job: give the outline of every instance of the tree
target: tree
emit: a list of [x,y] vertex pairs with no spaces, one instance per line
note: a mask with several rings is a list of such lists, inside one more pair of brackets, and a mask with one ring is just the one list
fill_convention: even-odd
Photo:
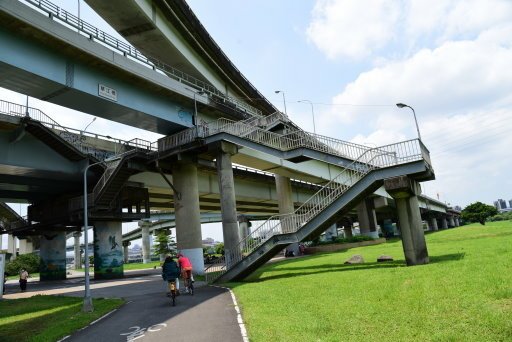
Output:
[[162,262],[162,257],[168,254],[174,254],[176,251],[176,244],[173,238],[164,230],[160,230],[157,234],[155,239],[154,250],[154,256],[160,256]]
[[29,273],[34,273],[39,272],[41,260],[39,256],[35,254],[23,254],[18,256],[15,260],[9,261],[6,265],[6,272],[10,275],[14,275],[18,274],[21,269],[25,269]]
[[469,205],[462,210],[461,216],[464,221],[473,222],[478,222],[484,226],[487,218],[495,215],[498,213],[497,209],[493,206],[487,205],[480,202],[476,202]]
[[215,253],[217,254],[224,255],[224,242],[223,244],[222,242],[215,245]]

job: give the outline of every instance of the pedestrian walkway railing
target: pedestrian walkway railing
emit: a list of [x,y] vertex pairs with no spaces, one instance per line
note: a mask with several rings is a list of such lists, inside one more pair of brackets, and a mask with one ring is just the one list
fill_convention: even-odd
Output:
[[[152,151],[156,151],[157,147],[156,144],[142,139],[137,138],[129,140],[124,140],[111,137],[112,136],[98,134],[85,131],[63,126],[58,123],[49,116],[39,109],[6,101],[0,100],[0,114],[8,115],[12,117],[25,118],[38,122],[51,129],[63,139],[85,154],[91,155],[100,160],[111,158],[115,155],[134,149]],[[113,151],[107,151],[95,144],[95,139],[99,139],[113,143]]]
[[[319,190],[291,214],[277,215],[271,217],[238,243],[234,248],[225,250],[225,260],[221,260],[214,266],[210,267],[212,274],[206,276],[208,281],[213,281],[247,256],[272,237],[279,234],[295,233],[323,211],[373,170],[421,160],[425,160],[424,155],[429,153],[419,139],[415,139],[370,149],[363,153],[358,159],[353,161],[352,166],[345,169]],[[365,165],[364,169],[359,165]]]
[[[199,138],[204,138],[221,133],[226,133],[252,141],[256,143],[274,148],[281,151],[287,151],[299,148],[306,148],[325,153],[353,160],[358,159],[363,153],[380,153],[384,152],[377,149],[317,134],[305,132],[301,130],[296,130],[282,134],[268,131],[255,125],[255,121],[234,121],[223,118],[217,120],[206,124],[196,126],[158,140],[158,151],[161,153],[181,146],[192,142]],[[283,116],[276,115],[274,118],[269,118],[270,122],[277,117],[283,118]]]
[[157,59],[151,57],[147,57],[133,46],[110,35],[70,13],[49,1],[45,0],[18,0],[23,3],[27,4],[69,28],[75,29],[82,34],[85,34],[88,38],[97,42],[124,56],[129,58],[157,72],[193,88],[197,92],[203,92],[211,97],[214,102],[224,102],[233,105],[236,110],[248,117],[256,116],[258,117],[262,116],[262,112],[256,108],[236,98],[228,96],[220,91],[215,87],[205,82],[183,72]]

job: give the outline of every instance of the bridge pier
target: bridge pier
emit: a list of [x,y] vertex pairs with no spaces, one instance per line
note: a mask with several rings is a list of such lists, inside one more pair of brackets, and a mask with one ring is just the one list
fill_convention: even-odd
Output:
[[11,261],[16,259],[17,254],[15,253],[17,252],[16,243],[17,238],[13,235],[9,234],[7,238],[7,253],[9,253],[11,254],[10,259]]
[[250,230],[251,224],[249,220],[246,216],[242,215],[239,215],[238,217],[238,221],[240,238],[243,239],[247,238],[250,234]]
[[457,217],[456,216],[454,220],[455,226],[455,227],[459,227],[460,225],[459,218]]
[[129,260],[129,252],[128,248],[131,244],[131,242],[129,241],[123,241],[122,246],[123,244],[123,252],[124,260],[124,264],[127,264]]
[[402,243],[406,261],[408,266],[426,264],[429,262],[428,252],[424,235],[421,217],[417,195],[421,193],[419,183],[405,176],[401,176],[385,180],[384,184],[387,192],[391,194],[395,199],[397,208],[401,232]]
[[434,231],[438,231],[438,225],[437,218],[433,217],[434,218],[431,218],[429,222],[430,222],[430,228],[431,228],[430,230]]
[[51,231],[41,235],[40,246],[40,256],[41,260],[40,273],[40,281],[53,280],[61,280],[66,279],[66,232],[56,231]]
[[82,232],[78,231],[74,233],[73,232],[74,242],[74,269],[80,269],[82,264],[81,255],[80,241],[81,233]]
[[231,263],[231,254],[236,255],[241,252],[239,244],[240,240],[239,229],[237,218],[234,182],[232,167],[231,156],[237,153],[237,146],[226,142],[221,142],[215,147],[217,148],[216,161],[220,198],[224,244],[225,249],[226,263],[229,267]]
[[448,221],[449,226],[453,228],[454,226],[455,228],[455,223],[454,218],[453,216],[449,216],[449,223]]
[[149,228],[150,223],[146,221],[139,221],[139,226],[141,227],[142,241],[142,253],[143,263],[146,264],[151,262],[150,240],[150,237]]
[[180,160],[173,163],[172,170],[174,186],[181,196],[174,195],[175,209],[176,237],[177,247],[179,251],[189,258],[193,265],[194,273],[200,274],[204,274],[204,262],[202,248],[202,241],[200,215],[199,198],[197,174],[197,166],[190,156],[180,155]]
[[33,253],[33,242],[26,238],[24,239],[19,239],[19,255]]
[[444,215],[441,219],[441,229],[446,229],[448,228],[448,224],[447,220],[445,216]]
[[331,241],[337,237],[338,236],[337,232],[337,228],[336,224],[333,224],[332,226],[325,230],[325,237],[326,241]]
[[[292,194],[292,190],[290,178],[276,174],[275,175],[275,180],[277,196],[279,213],[281,215],[289,214],[293,214],[295,210],[294,205]],[[282,233],[293,232],[295,231],[296,227],[292,227],[289,220],[281,220],[281,227]],[[290,244],[287,248],[286,247],[287,251],[292,251],[295,255],[299,255],[299,246],[298,242]]]
[[122,278],[124,274],[123,269],[123,263],[124,261],[122,245],[122,223],[114,221],[96,221],[94,224],[94,279],[109,279]]
[[373,199],[369,198],[365,198],[357,207],[357,213],[359,224],[360,234],[362,235],[371,237],[375,239],[378,238],[377,226],[377,222]]

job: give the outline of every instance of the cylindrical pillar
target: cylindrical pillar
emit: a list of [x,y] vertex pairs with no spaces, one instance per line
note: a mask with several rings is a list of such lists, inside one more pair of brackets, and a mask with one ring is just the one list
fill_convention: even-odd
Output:
[[129,241],[123,241],[123,249],[124,263],[127,264],[129,260],[129,248],[128,248],[131,244],[131,242]]
[[331,241],[335,239],[338,235],[337,231],[337,227],[336,224],[333,224],[332,226],[325,230],[325,237],[326,241]]
[[16,259],[17,253],[17,248],[16,246],[17,242],[17,238],[13,235],[9,234],[7,238],[7,253],[9,253],[11,254],[10,259],[11,261]]
[[403,248],[407,264],[408,265],[412,265],[425,264],[429,262],[428,253],[425,240],[417,196],[414,195],[408,198],[395,198],[396,202],[401,232]]
[[141,221],[143,222],[139,222],[140,228],[141,226],[142,240],[142,253],[143,263],[146,264],[151,262],[150,238],[149,229],[149,223],[147,222]]
[[364,236],[368,236],[374,238],[378,238],[377,225],[376,215],[374,207],[374,202],[371,198],[367,198],[360,203],[357,207],[357,212],[359,224],[360,234]]
[[243,239],[247,238],[250,234],[250,230],[251,224],[247,217],[243,215],[239,215],[238,217],[239,231],[240,238]]
[[27,239],[21,239],[21,238],[17,241],[19,241],[19,247],[18,251],[19,255],[27,254],[27,250],[26,252],[27,246]]
[[[279,213],[280,215],[293,214],[295,210],[293,199],[293,195],[290,178],[281,175],[275,174],[276,193],[277,195]],[[294,220],[290,220],[282,219],[281,222],[281,229],[282,233],[291,233],[295,232],[297,227],[293,225]],[[298,241],[289,245],[285,250],[293,252],[296,257],[300,254]]]
[[459,218],[457,217],[455,217],[454,221],[455,219],[455,227],[459,227],[460,225]]
[[40,241],[40,256],[41,260],[40,269],[40,281],[53,280],[61,280],[66,279],[66,232],[49,231],[42,235]]
[[94,224],[94,279],[107,279],[122,278],[124,274],[123,269],[124,258],[122,244],[122,223],[113,221],[96,221]]
[[441,222],[441,228],[443,229],[447,229],[448,227],[448,223],[446,217],[442,217]]
[[174,194],[177,248],[182,253],[189,258],[193,266],[194,273],[200,274],[204,274],[204,262],[202,248],[202,241],[200,217],[199,196],[197,176],[197,166],[192,160],[181,160],[174,163],[172,169],[174,186],[180,195]]
[[437,219],[435,218],[431,218],[430,221],[431,230],[434,231],[438,231],[438,226]]
[[217,153],[217,158],[216,162],[217,166],[218,180],[220,196],[221,211],[224,243],[226,260],[228,267],[231,265],[232,259],[237,257],[241,251],[239,245],[240,239],[236,208],[236,202],[234,180],[232,169],[231,155],[236,153],[236,146],[229,144],[222,143]]
[[455,227],[455,223],[454,218],[453,216],[449,216],[449,222],[448,222],[450,227]]
[[74,234],[73,232],[74,242],[74,268],[76,269],[80,269],[82,264],[81,255],[81,247],[80,242],[81,232],[75,232]]

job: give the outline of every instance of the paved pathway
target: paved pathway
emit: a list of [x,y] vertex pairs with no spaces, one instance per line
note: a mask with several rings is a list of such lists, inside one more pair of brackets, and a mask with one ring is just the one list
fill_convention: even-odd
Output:
[[[165,295],[165,284],[161,279],[159,270],[144,270],[136,272],[129,272],[124,279],[105,281],[91,281],[91,292],[93,297],[123,297],[128,303],[98,322],[72,335],[66,341],[160,341],[234,341],[239,342],[243,340],[237,319],[237,315],[229,291],[221,288],[207,286],[196,281],[196,290],[194,296],[184,294],[178,297],[176,306],[172,307],[170,301]],[[37,294],[61,294],[75,296],[83,296],[83,278],[72,278],[64,281],[48,282],[41,283],[36,281],[29,284],[28,291],[24,293],[19,293],[19,287],[12,283],[8,285],[5,298],[16,298],[27,297]]]

